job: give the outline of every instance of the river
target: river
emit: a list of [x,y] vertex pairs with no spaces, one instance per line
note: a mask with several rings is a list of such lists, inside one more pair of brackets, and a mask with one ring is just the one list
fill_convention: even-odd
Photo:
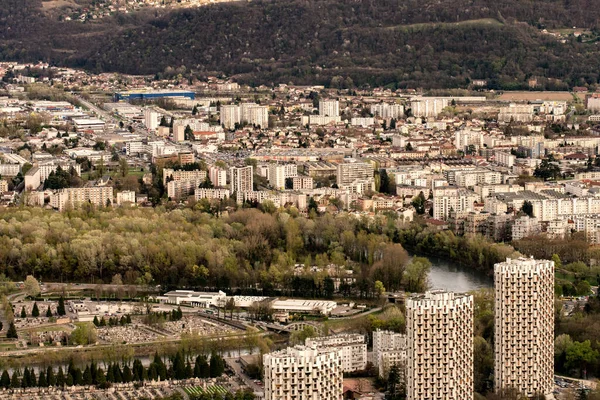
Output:
[[428,257],[432,265],[428,278],[430,289],[442,289],[457,292],[466,292],[483,288],[489,288],[493,287],[493,278],[482,273],[456,264],[444,259],[436,257]]

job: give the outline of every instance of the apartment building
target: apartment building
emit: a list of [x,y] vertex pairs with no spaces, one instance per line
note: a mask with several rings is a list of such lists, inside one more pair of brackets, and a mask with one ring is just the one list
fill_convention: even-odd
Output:
[[221,200],[229,197],[230,193],[228,189],[216,189],[196,188],[194,194],[196,201],[203,199],[217,199]]
[[285,166],[276,164],[268,164],[268,178],[269,184],[278,190],[284,190],[285,188],[286,175],[285,172]]
[[213,186],[218,187],[222,187],[226,186],[227,182],[227,170],[216,167],[211,167],[208,174],[211,182],[212,182]]
[[169,169],[170,168],[163,168],[163,184],[166,185],[168,180],[171,181],[178,181],[201,180],[205,180],[207,176],[207,172],[202,170],[194,170],[190,171]]
[[538,219],[534,218],[525,215],[514,219],[512,226],[512,240],[518,240],[541,233],[541,225]]
[[293,180],[293,190],[313,189],[314,185],[314,181],[312,177],[308,176],[299,176],[292,178]]
[[338,117],[340,114],[339,105],[339,101],[335,100],[321,100],[319,103],[319,115],[325,117]]
[[368,162],[359,162],[355,160],[338,164],[337,169],[337,184],[340,188],[349,186],[357,181],[373,179],[374,171],[373,165]]
[[398,366],[402,381],[404,382],[406,370],[407,356],[407,335],[390,331],[382,330],[373,331],[373,365],[378,368],[379,376],[386,379],[392,366]]
[[197,179],[177,180],[169,181],[167,184],[167,193],[168,197],[174,200],[180,199],[184,199],[188,196],[195,194],[195,190],[204,182],[206,178],[195,178]]
[[136,203],[136,196],[135,191],[126,190],[121,192],[117,193],[116,200],[117,205],[121,205],[125,203],[129,203],[134,204]]
[[448,187],[441,187],[433,190],[433,218],[441,220],[447,220],[451,210],[459,214],[466,213],[474,211],[474,203],[478,200],[477,195],[473,192],[464,188]]
[[443,110],[443,109],[449,105],[449,99],[445,98],[424,98],[420,97],[422,98],[417,98],[411,101],[410,104],[411,111],[413,116],[418,117],[437,117]]
[[388,119],[394,118],[395,119],[402,118],[404,115],[404,106],[400,104],[379,103],[371,105],[370,109],[370,113],[381,118]]
[[251,125],[265,129],[269,127],[268,108],[267,106],[262,106],[256,104],[243,111],[243,121],[244,121]]
[[342,334],[338,335],[325,337],[312,338],[306,339],[306,346],[312,348],[316,348],[320,350],[334,350],[339,351],[343,372],[351,372],[365,370],[367,363],[367,346],[365,336],[360,334]]
[[104,187],[67,188],[58,190],[49,196],[49,203],[52,207],[61,211],[68,207],[75,208],[82,205],[82,204],[89,203],[99,207],[103,207],[114,203],[113,191],[112,187],[103,186]]
[[150,108],[146,108],[144,111],[144,124],[148,130],[155,130],[158,128],[160,121],[160,114],[154,110]]
[[253,190],[253,166],[248,166],[244,167],[234,167],[230,168],[230,179],[231,191],[232,193],[236,192],[241,193],[245,192],[249,192]]
[[265,400],[285,400],[296,399],[325,400],[341,400],[343,390],[343,371],[339,350],[323,350],[302,346],[296,346],[279,351],[263,355]]
[[436,291],[414,296],[406,301],[406,314],[408,342],[407,385],[407,400],[423,399],[436,400],[472,400],[474,395],[473,378],[473,297],[470,295]]
[[551,261],[519,258],[496,264],[494,268],[495,286],[495,389],[512,388],[529,397],[537,394],[550,395],[554,387],[554,263]]
[[502,107],[499,112],[498,121],[507,123],[512,121],[517,122],[531,122],[533,119],[533,114],[534,112],[533,105],[527,104],[518,104],[512,103],[507,107]]
[[235,129],[236,124],[241,124],[241,110],[239,106],[235,105],[221,105],[220,110],[220,121],[222,126],[226,129],[231,130]]
[[6,180],[2,179],[1,181],[0,179],[0,193],[2,193],[8,191],[8,182]]
[[483,169],[478,170],[462,171],[457,171],[455,174],[455,182],[457,186],[463,187],[472,188],[477,185],[497,185],[502,183],[502,175],[500,172]]

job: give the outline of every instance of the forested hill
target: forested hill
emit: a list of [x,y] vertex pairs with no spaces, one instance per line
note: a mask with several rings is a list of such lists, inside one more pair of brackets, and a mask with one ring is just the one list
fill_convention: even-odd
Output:
[[[126,73],[160,73],[168,67],[183,67],[200,75],[219,73],[236,76],[238,80],[254,84],[283,82],[329,84],[336,75],[346,83],[411,87],[448,87],[465,86],[474,79],[487,79],[492,86],[508,89],[525,88],[531,76],[552,78],[540,81],[548,89],[561,89],[577,85],[596,85],[600,80],[600,11],[595,0],[279,0],[228,3],[171,12],[154,11],[84,23],[52,21],[41,12],[39,0],[0,0],[0,58],[34,61],[38,59],[97,71],[118,71]],[[541,30],[574,27],[591,32],[585,41],[569,37],[562,40]]]

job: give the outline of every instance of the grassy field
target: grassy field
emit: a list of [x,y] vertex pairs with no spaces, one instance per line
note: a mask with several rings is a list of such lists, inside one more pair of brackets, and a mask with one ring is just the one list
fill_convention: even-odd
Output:
[[202,394],[207,393],[212,395],[216,393],[222,395],[226,394],[227,390],[223,386],[219,385],[211,385],[204,388],[197,386],[189,386],[184,388],[184,390],[188,395],[197,396]]
[[498,27],[504,25],[499,21],[492,18],[486,18],[482,19],[467,20],[454,23],[437,23],[433,22],[427,23],[422,23],[406,25],[399,25],[387,27],[384,29],[391,30],[395,30],[416,31],[428,29],[441,27],[445,28],[449,28],[465,26],[493,26]]

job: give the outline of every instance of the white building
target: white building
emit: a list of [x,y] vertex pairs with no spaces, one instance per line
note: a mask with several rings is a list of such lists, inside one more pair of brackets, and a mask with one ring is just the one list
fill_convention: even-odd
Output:
[[339,106],[339,101],[335,100],[321,100],[319,103],[319,115],[325,117],[337,117],[340,115]]
[[226,186],[227,182],[227,170],[216,167],[212,167],[210,168],[209,169],[209,177],[214,187],[222,187]]
[[389,119],[393,118],[396,119],[404,117],[404,106],[400,104],[395,104],[379,103],[377,104],[371,105],[370,110],[372,115],[378,116],[385,119]]
[[495,387],[497,391],[504,388],[514,388],[524,395],[530,397],[536,394],[551,395],[554,388],[554,265],[553,261],[521,258],[519,259],[509,259],[505,262],[496,264],[494,268],[495,286]]
[[385,379],[388,375],[391,367],[395,365],[399,367],[399,370],[403,379],[405,378],[407,357],[407,335],[390,331],[378,330],[373,332],[373,365],[379,369],[379,376]]
[[217,199],[221,200],[229,197],[230,193],[228,189],[214,189],[200,188],[196,188],[194,193],[196,201],[203,199]]
[[220,110],[220,121],[224,128],[231,130],[235,129],[236,124],[241,124],[241,108],[236,105],[221,105]]
[[342,366],[342,371],[347,372],[360,371],[365,369],[367,364],[367,346],[364,335],[358,334],[341,334],[333,336],[312,338],[307,339],[305,343],[307,347],[316,348],[320,350],[339,350]]
[[407,400],[423,399],[438,400],[472,400],[474,395],[473,376],[473,296],[448,292],[429,292],[406,299],[406,314],[408,342],[407,385]]
[[268,180],[271,186],[272,186],[277,190],[285,190],[285,183],[286,179],[285,172],[285,166],[276,164],[269,164],[268,169]]
[[127,190],[128,191],[124,191],[117,193],[116,199],[117,205],[121,205],[128,202],[132,204],[136,204],[136,196],[135,191],[131,191]]
[[464,188],[446,187],[441,187],[433,190],[433,218],[441,220],[447,220],[451,210],[457,213],[466,213],[474,211],[474,203],[478,200],[478,196],[473,192]]
[[263,355],[265,391],[265,400],[289,400],[293,399],[320,400],[341,400],[343,390],[343,373],[340,352],[336,350],[320,350],[303,346],[296,346],[279,351]]
[[536,218],[532,218],[526,215],[517,218],[513,221],[512,230],[512,240],[519,240],[531,236],[533,236],[541,232],[541,226],[539,220]]
[[146,108],[144,111],[144,124],[148,130],[149,130],[153,131],[157,129],[159,125],[161,116],[159,113],[154,110],[150,108]]
[[157,296],[155,299],[162,303],[180,305],[186,305],[194,307],[200,307],[205,308],[223,306],[226,300],[226,295],[223,291],[213,292],[198,292],[186,290],[175,290],[166,293],[162,296]]
[[90,203],[96,206],[101,207],[113,204],[114,200],[113,193],[113,188],[108,186],[101,187],[68,188],[61,189],[49,196],[49,203],[52,207],[62,211],[68,207],[75,208],[83,204]]
[[358,180],[368,180],[373,178],[374,170],[373,165],[368,162],[360,162],[353,160],[355,162],[344,162],[337,165],[337,178],[336,180],[337,184],[340,188],[349,186]]
[[413,116],[418,117],[437,117],[443,110],[443,109],[449,105],[449,100],[446,98],[435,98],[418,98],[410,102],[411,111]]
[[245,167],[234,167],[230,168],[230,175],[231,193],[238,193],[249,192],[253,190],[253,166],[247,166]]

